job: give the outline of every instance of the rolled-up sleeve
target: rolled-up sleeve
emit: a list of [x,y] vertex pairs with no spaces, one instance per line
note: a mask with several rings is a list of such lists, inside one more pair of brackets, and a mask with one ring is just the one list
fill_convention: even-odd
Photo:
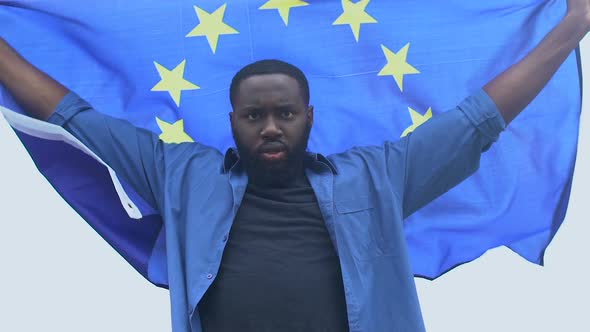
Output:
[[61,101],[47,121],[62,127],[78,139],[106,163],[123,179],[127,182],[154,208],[158,208],[164,177],[163,142],[158,139],[157,135],[147,130],[135,127],[127,121],[114,118],[96,111],[85,101],[74,93],[70,92]]
[[473,126],[485,137],[489,140],[488,144],[483,147],[483,152],[490,148],[492,143],[496,141],[506,125],[504,120],[492,99],[482,90],[481,90],[466,99],[457,107],[470,121]]
[[[455,109],[435,116],[397,143],[391,143],[391,149],[404,151],[404,186],[403,191],[404,217],[406,217],[458,184],[476,171],[479,167],[481,154],[487,150],[497,139],[505,127],[505,123],[495,104],[483,90],[479,91],[461,102]],[[391,163],[398,165],[398,161]]]

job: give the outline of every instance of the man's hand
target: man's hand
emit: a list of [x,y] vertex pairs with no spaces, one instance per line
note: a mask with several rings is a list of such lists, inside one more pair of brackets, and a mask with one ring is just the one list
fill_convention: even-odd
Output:
[[33,66],[19,55],[4,39],[0,37],[0,84],[4,86],[13,96],[26,113],[34,117],[45,120],[50,116],[55,108],[68,91],[64,86]]
[[484,86],[484,89],[496,104],[506,123],[511,121],[537,96],[568,56],[578,45],[581,40],[590,30],[590,0],[567,0],[568,9],[567,13],[560,23],[545,37],[537,47],[524,58]]

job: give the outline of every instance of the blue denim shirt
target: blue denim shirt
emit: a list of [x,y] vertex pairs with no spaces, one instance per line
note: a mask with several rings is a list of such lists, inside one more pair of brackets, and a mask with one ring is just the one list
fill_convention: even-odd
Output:
[[[436,116],[397,142],[385,142],[379,146],[358,147],[326,157],[312,152],[305,171],[314,190],[328,231],[340,259],[350,328],[351,332],[398,331],[402,332],[425,331],[403,233],[403,220],[418,209],[453,187],[478,169],[480,156],[497,138],[505,124],[492,100],[481,89],[454,109]],[[197,143],[165,144],[151,131],[134,127],[126,121],[113,118],[95,111],[74,93],[70,93],[62,101],[48,121],[64,127],[106,162],[152,206],[160,212],[165,223],[167,272],[171,300],[173,332],[202,331],[197,304],[216,276],[231,226],[244,194],[248,179],[233,148],[223,154],[213,148]]]

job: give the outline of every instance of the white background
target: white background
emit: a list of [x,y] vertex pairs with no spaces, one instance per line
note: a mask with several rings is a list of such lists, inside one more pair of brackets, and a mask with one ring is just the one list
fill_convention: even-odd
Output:
[[[63,201],[37,170],[24,149],[4,120],[0,119],[0,331],[170,331],[168,292],[150,285],[121,258]],[[586,81],[584,111],[574,185],[566,221],[551,245],[546,256],[546,267],[539,267],[525,261],[506,249],[492,250],[477,261],[457,268],[434,282],[417,280],[424,317],[429,331],[439,332],[488,331],[590,331],[588,304],[590,292],[586,275],[590,270],[588,235],[590,228],[584,215],[590,211],[588,198],[590,179],[590,90]],[[590,54],[590,38],[585,38],[581,54]],[[590,55],[584,61],[585,77],[590,79]]]

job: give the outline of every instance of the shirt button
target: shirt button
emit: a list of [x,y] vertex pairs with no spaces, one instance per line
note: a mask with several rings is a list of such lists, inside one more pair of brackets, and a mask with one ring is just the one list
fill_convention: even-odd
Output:
[[211,274],[207,274],[207,279],[212,279],[213,277],[213,275]]

